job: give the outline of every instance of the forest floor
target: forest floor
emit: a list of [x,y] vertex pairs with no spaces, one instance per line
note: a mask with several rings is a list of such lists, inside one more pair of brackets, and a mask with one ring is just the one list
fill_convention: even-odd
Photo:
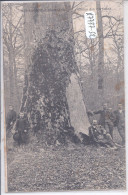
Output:
[[[23,148],[8,149],[7,156],[7,160],[8,164],[7,168],[8,174],[8,192],[23,192],[46,191],[56,191],[79,190],[114,190],[118,189],[125,190],[126,186],[125,148],[121,148],[117,150],[101,147],[96,147],[89,145],[87,146],[70,144],[70,145],[66,147],[50,148],[46,150],[42,148],[38,147],[29,147],[29,145]],[[116,142],[120,143],[120,137],[115,131],[114,136]]]

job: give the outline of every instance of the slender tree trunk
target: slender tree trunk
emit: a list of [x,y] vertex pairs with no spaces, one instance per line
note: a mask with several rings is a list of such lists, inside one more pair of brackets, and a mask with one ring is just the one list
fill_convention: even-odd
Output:
[[13,103],[14,105],[14,81],[13,68],[13,64],[12,53],[10,49],[9,54],[9,76],[10,90],[10,95],[9,100],[10,98],[9,104],[13,105],[14,107]]
[[[104,77],[103,79],[104,75],[104,45],[103,30],[102,16],[101,11],[101,3],[100,1],[96,1],[97,14],[98,24],[98,29],[99,45],[99,50],[98,65],[98,86],[99,92],[101,96],[102,100],[104,97]],[[100,101],[102,102],[101,99]]]
[[17,69],[15,60],[15,56],[14,58],[14,77],[15,89],[16,103],[16,105],[17,109],[16,109],[19,113],[20,103],[20,99],[19,95],[18,82],[17,73]]
[[8,53],[9,65],[9,69],[10,91],[10,104],[12,104],[15,108],[16,111],[18,111],[20,103],[19,92],[18,86],[17,83],[18,85],[17,73],[17,69],[15,59],[15,48],[13,46],[13,38],[12,21],[12,6],[10,3],[9,7],[10,11],[9,26],[9,46]]

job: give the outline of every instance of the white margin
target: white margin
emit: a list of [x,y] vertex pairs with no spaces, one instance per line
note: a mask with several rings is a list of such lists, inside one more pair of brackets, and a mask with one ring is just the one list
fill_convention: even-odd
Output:
[[[125,72],[125,98],[126,106],[125,104],[126,112],[126,152],[126,156],[127,174],[127,189],[128,187],[128,0],[125,0],[124,3],[124,54]],[[1,30],[1,194],[4,195],[8,195],[5,193],[5,189],[4,185],[5,185],[4,181],[5,177],[4,164],[4,124],[4,107],[3,88],[4,90],[3,83],[3,58],[2,39],[2,27]],[[86,195],[90,194],[93,195],[98,194],[102,195],[107,194],[109,193],[113,195],[117,195],[128,194],[128,188],[127,191],[104,191],[79,191],[61,192],[44,192],[26,193],[9,193],[9,195],[28,195],[32,194],[34,195],[38,194],[43,195],[51,195],[49,194],[56,195],[74,195],[72,194],[82,195],[86,194]],[[35,2],[33,1],[23,1],[27,3],[31,2]],[[12,3],[15,1],[10,1],[10,3]],[[2,23],[2,18],[1,20],[1,25]],[[17,1],[17,2],[21,2],[22,1]],[[16,4],[16,0],[15,2]],[[38,2],[37,0],[36,2]],[[1,14],[2,16],[2,13]]]

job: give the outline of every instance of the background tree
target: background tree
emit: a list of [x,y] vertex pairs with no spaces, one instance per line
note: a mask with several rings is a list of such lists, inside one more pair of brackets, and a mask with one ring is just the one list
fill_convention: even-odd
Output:
[[17,5],[13,6],[12,4],[4,4],[3,7],[3,31],[4,59],[4,63],[5,75],[4,79],[5,85],[5,96],[7,107],[10,104],[15,106],[16,111],[18,111],[20,106],[21,98],[20,100],[21,89],[19,89],[22,84],[22,78],[18,80],[19,74],[23,73],[23,50],[24,46],[23,33],[22,28],[23,30],[23,17],[22,13],[19,13],[17,9],[19,8],[22,9],[22,5]]
[[[88,12],[88,3],[86,2],[77,3],[77,2],[73,4],[73,12],[72,10],[73,15],[74,27],[79,30],[75,30],[75,41],[76,51],[75,55],[77,60],[79,69],[80,69],[82,83],[83,85],[84,96],[86,100],[87,107],[91,108],[96,109],[101,106],[101,102],[107,101],[111,107],[116,108],[117,102],[124,102],[123,81],[123,39],[123,29],[122,10],[118,13],[112,14],[113,7],[108,6],[107,3],[101,2],[96,1],[96,4],[89,10],[94,11],[96,10],[97,19],[98,35],[96,39],[92,40],[88,39],[85,34],[84,15],[85,11],[83,11],[83,6]],[[75,26],[79,23],[82,23],[79,29]],[[120,52],[118,52],[117,45],[119,49],[120,47]],[[94,102],[97,98],[97,103]],[[102,15],[100,14],[102,9]],[[112,57],[115,56],[115,58]]]

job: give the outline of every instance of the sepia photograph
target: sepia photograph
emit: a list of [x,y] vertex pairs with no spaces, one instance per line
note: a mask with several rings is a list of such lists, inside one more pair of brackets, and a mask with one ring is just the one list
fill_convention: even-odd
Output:
[[82,1],[53,1],[27,2],[23,1],[15,2],[2,2],[2,34],[3,56],[4,98],[5,120],[5,127],[4,131],[5,139],[5,174],[6,192],[40,192],[75,191],[91,191],[126,190],[126,162],[125,109],[124,54],[124,22],[123,0],[95,0],[93,1],[86,0]]

